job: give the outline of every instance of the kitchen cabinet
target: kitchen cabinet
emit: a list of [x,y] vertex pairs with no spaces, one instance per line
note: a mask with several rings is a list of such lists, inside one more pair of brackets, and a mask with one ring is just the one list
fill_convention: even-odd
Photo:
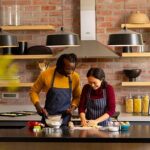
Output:
[[15,31],[30,30],[55,30],[55,27],[51,25],[19,25],[17,26],[0,26],[1,29],[7,31],[11,31],[11,30]]

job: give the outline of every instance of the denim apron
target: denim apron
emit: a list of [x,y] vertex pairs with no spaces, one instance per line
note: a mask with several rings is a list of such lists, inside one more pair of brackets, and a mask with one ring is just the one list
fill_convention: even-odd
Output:
[[[104,114],[106,112],[107,106],[106,90],[103,90],[103,98],[96,99],[92,99],[90,96],[91,92],[91,88],[89,92],[88,92],[87,107],[86,118],[89,120],[94,120],[98,118]],[[108,119],[104,121],[99,123],[98,125],[103,126],[107,126],[108,124],[109,119]]]
[[68,79],[69,88],[57,88],[53,87],[54,83],[55,75],[56,75],[56,71],[55,69],[51,84],[51,88],[48,91],[46,95],[45,109],[46,109],[49,115],[62,115],[62,120],[63,118],[62,125],[68,125],[68,121],[69,122],[71,118],[71,114],[67,114],[66,111],[70,106],[71,105],[72,89],[72,82],[69,76]]

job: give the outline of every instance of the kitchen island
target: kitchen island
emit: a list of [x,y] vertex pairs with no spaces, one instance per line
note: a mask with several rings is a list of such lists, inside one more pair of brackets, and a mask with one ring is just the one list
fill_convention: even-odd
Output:
[[130,149],[143,150],[148,150],[150,147],[150,125],[143,125],[137,124],[139,125],[131,125],[129,131],[121,131],[115,132],[105,131],[101,131],[98,129],[91,129],[75,130],[71,130],[67,128],[58,130],[49,130],[47,133],[44,129],[44,131],[38,132],[36,133],[26,127],[19,129],[7,129],[1,128],[0,131],[0,148],[5,150],[9,150],[14,148],[16,150],[20,150],[36,149],[41,150],[39,149],[68,150],[76,150],[80,149],[85,150],[92,150],[106,149],[119,150],[119,149],[123,150]]

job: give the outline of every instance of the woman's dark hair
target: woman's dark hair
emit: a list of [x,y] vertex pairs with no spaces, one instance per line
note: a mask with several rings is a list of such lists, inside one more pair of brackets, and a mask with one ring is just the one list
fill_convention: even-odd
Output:
[[105,75],[104,71],[100,68],[95,68],[93,67],[89,69],[87,73],[87,77],[93,76],[93,77],[102,81],[101,86],[102,88],[106,88],[107,84],[107,82],[105,80]]
[[77,61],[77,56],[73,53],[69,53],[71,54],[62,54],[58,59],[56,65],[56,70],[62,70],[64,67],[64,59],[66,59],[70,61],[71,63],[75,63],[75,67],[76,69]]

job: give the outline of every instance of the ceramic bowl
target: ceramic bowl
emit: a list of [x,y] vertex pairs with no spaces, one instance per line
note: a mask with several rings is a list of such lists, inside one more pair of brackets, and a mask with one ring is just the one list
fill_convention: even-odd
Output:
[[124,124],[126,125],[121,125],[120,128],[122,131],[128,131],[130,127],[130,125],[128,124]]
[[113,132],[119,131],[119,126],[112,126],[108,127],[109,132],[110,131],[114,131]]
[[50,117],[49,115],[47,119],[45,119],[47,125],[52,128],[59,128],[61,126],[62,122],[62,120],[61,115],[51,115]]
[[123,71],[125,75],[129,78],[129,81],[136,81],[136,78],[140,75],[142,70],[140,69],[124,69]]

